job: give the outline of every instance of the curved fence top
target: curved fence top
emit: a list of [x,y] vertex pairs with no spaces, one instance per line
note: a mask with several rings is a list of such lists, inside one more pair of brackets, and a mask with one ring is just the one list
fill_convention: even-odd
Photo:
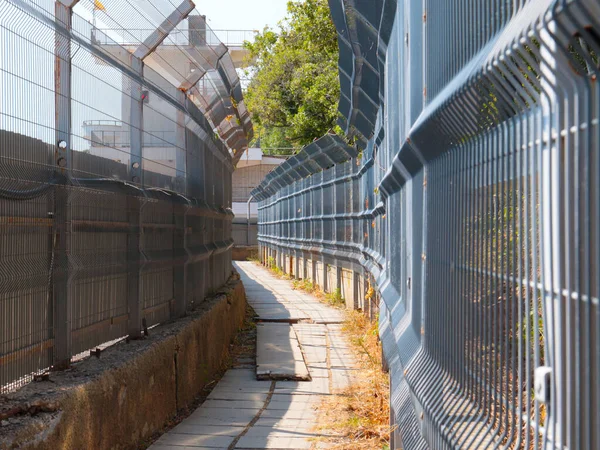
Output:
[[340,117],[339,124],[348,135],[359,139],[359,145],[364,148],[367,142],[373,135],[378,112],[383,95],[383,77],[387,47],[394,22],[397,0],[375,0],[371,1],[351,0],[329,0],[332,17],[337,29],[339,49],[339,75],[341,88],[339,106]]
[[281,188],[301,179],[331,167],[339,163],[345,162],[358,154],[356,149],[347,145],[338,135],[326,135],[307,146],[300,152],[283,163],[270,172],[256,189],[250,193],[256,200],[263,200],[274,194]]
[[121,57],[123,50],[144,61],[145,66],[152,69],[178,90],[185,93],[191,101],[203,111],[227,146],[236,154],[243,152],[254,134],[249,114],[244,102],[240,82],[228,49],[206,23],[206,18],[195,8],[195,4],[190,0],[179,1],[163,0],[149,2],[113,0],[72,0],[74,14],[92,23],[91,38],[95,50]]

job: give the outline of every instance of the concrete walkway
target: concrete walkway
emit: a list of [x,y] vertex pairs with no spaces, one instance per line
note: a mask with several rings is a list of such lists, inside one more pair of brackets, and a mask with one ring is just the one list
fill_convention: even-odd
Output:
[[[356,368],[354,359],[341,334],[342,314],[338,310],[324,305],[311,295],[292,289],[289,281],[276,278],[267,270],[253,263],[244,262],[235,264],[245,286],[248,301],[258,315],[259,327],[269,328],[274,322],[277,326],[258,334],[257,351],[259,359],[258,367],[230,369],[213,390],[207,399],[193,414],[151,445],[150,450],[247,449],[297,449],[326,448],[326,444],[317,439],[326,432],[315,430],[318,418],[317,408],[325,396],[333,394],[348,385]],[[286,376],[291,380],[304,378],[306,369],[311,381],[285,381]],[[297,347],[302,351],[298,357]]]

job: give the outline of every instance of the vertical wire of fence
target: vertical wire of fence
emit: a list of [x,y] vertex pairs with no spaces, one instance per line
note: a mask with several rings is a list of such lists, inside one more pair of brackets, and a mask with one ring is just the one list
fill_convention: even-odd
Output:
[[[251,134],[251,124],[244,108],[237,76],[226,47],[213,39],[208,46],[204,37],[211,32],[190,1],[175,4],[165,0],[139,5],[119,0],[5,0],[0,3],[0,393],[20,387],[40,371],[63,368],[87,350],[125,336],[139,338],[146,328],[182,316],[227,281],[231,273],[231,195],[232,153],[243,151]],[[115,41],[112,28],[139,30],[124,46]],[[169,31],[179,29],[177,40],[169,40]]]
[[[355,300],[348,305],[369,310],[369,284],[380,293],[379,330],[391,377],[392,448],[537,448],[592,449],[600,447],[600,89],[600,4],[595,0],[533,0],[482,2],[329,0],[340,46],[340,124],[353,144],[350,148],[340,138],[328,136],[310,145],[270,174],[253,193],[259,201],[259,254],[265,263],[277,265],[298,278],[308,278],[330,292],[337,288]],[[344,273],[354,277],[354,287],[344,285]]]

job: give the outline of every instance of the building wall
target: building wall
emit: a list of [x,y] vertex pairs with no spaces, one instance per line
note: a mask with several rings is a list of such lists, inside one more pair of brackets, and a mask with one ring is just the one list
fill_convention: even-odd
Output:
[[247,160],[243,155],[236,169],[232,174],[233,178],[232,191],[233,209],[235,216],[232,227],[232,236],[236,246],[257,246],[257,202],[251,202],[250,209],[250,230],[248,230],[247,203],[253,189],[257,187],[268,173],[284,160],[271,157],[263,157],[259,149],[251,149],[251,159]]
[[271,164],[260,164],[246,167],[238,167],[233,173],[233,202],[247,202],[253,189],[258,186],[265,176],[276,166]]

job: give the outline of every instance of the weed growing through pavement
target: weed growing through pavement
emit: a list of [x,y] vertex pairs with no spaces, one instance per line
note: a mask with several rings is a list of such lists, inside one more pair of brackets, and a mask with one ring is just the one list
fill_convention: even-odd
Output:
[[338,307],[345,305],[345,301],[343,297],[342,298],[341,290],[338,288],[333,291],[334,292],[326,293],[325,295],[325,299],[329,305],[333,306]]

